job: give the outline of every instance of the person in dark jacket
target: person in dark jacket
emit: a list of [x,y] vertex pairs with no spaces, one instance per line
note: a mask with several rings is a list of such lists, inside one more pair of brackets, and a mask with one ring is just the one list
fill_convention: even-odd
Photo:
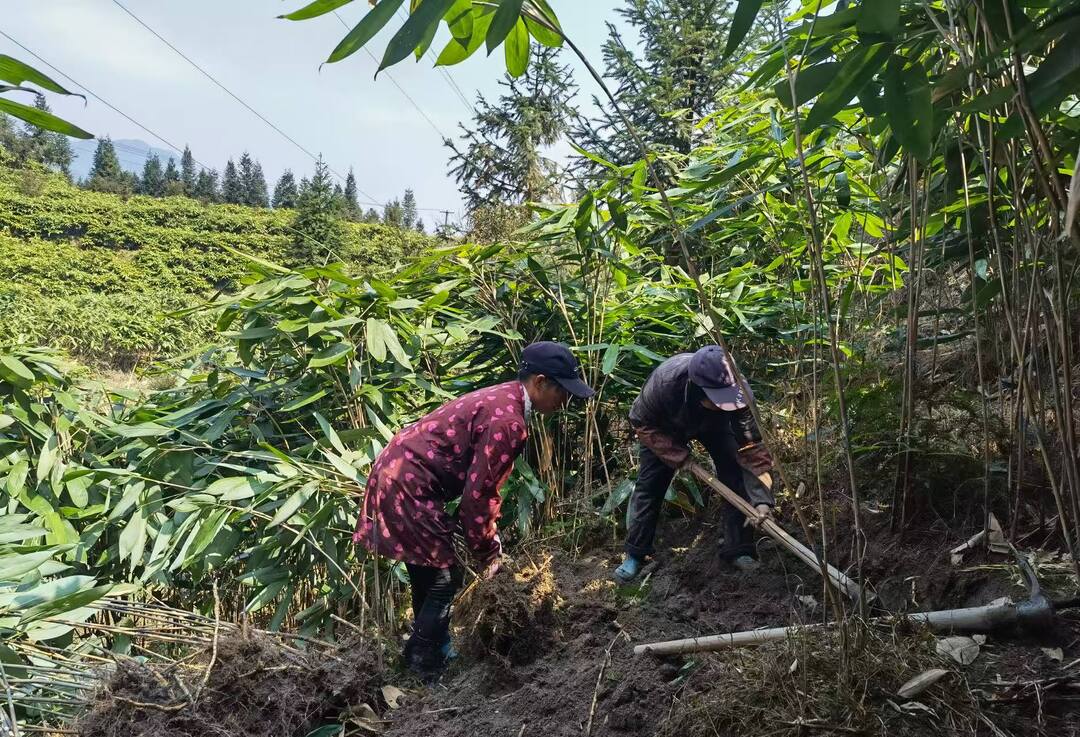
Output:
[[[772,468],[772,458],[764,444],[731,362],[723,348],[714,345],[672,357],[655,369],[630,409],[630,420],[640,442],[640,471],[630,500],[629,523],[624,562],[615,571],[616,580],[625,584],[637,577],[645,558],[654,553],[653,543],[666,492],[675,474],[690,458],[689,441],[698,440],[713,459],[719,480],[753,503],[761,516],[771,516],[775,502],[771,491],[756,478]],[[752,531],[743,515],[733,505],[725,504],[723,557],[741,571],[756,570]],[[753,474],[749,482],[744,480],[744,469]]]
[[[502,549],[496,526],[502,501],[499,492],[525,445],[529,412],[552,413],[565,406],[571,396],[586,399],[594,393],[581,379],[579,364],[565,345],[539,341],[524,348],[518,379],[472,392],[446,404],[397,433],[372,466],[354,539],[372,552],[405,563],[411,584],[414,622],[412,632],[402,654],[405,666],[429,682],[443,670],[451,653],[449,628],[451,604],[464,578],[454,545],[454,533],[460,530],[476,568],[491,577],[498,569]],[[446,503],[461,497],[455,516],[446,511]]]

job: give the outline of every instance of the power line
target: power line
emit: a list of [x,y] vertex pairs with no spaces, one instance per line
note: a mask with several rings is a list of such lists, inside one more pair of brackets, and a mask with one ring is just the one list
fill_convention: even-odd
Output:
[[[131,11],[118,0],[112,0],[116,5],[164,44],[218,87],[224,91],[250,112],[305,154],[316,162],[320,159],[309,150],[268,119],[181,51],[145,22]],[[373,196],[357,187],[358,192],[372,201],[364,204],[374,205],[379,204]],[[346,178],[327,164],[327,168],[336,176],[344,182]]]
[[182,151],[180,149],[162,136],[145,126],[110,103],[40,56],[0,29],[0,34],[36,59],[67,79],[76,86],[81,88],[100,102],[139,128],[176,151]]
[[[224,91],[249,111],[314,161],[318,162],[321,159],[256,110],[240,97],[180,50],[125,6],[118,0],[112,0],[118,7],[214,84]],[[368,200],[359,203],[370,206],[386,207],[386,203],[379,202],[375,197],[357,186],[357,192]],[[340,180],[346,183],[346,178],[339,172],[324,162],[328,170]],[[416,208],[419,210],[441,212],[439,208]]]
[[[442,140],[447,140],[447,137],[427,114],[409,94],[393,77],[390,73],[384,70],[384,73],[390,81],[428,123],[432,127]],[[364,50],[378,68],[379,61],[365,45]],[[350,28],[346,22],[337,11],[332,12],[338,20],[346,29]]]
[[[474,112],[472,106],[448,70],[442,67],[438,66],[438,61],[436,57],[435,62],[435,67],[447,81],[463,104],[470,115]],[[408,16],[404,15],[403,11],[399,8],[397,12],[397,16],[407,21]],[[424,53],[430,59],[433,54],[430,45]]]

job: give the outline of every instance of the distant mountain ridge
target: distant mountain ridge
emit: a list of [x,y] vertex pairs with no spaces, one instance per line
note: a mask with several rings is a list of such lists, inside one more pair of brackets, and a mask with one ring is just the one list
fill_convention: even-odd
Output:
[[[174,158],[179,166],[180,154],[170,149],[157,148],[144,141],[137,139],[114,139],[113,143],[122,168],[127,171],[140,175],[146,160],[155,153],[165,165],[169,158]],[[98,140],[85,140],[71,139],[73,154],[71,169],[72,177],[77,181],[87,178],[92,167],[94,154],[98,144]]]

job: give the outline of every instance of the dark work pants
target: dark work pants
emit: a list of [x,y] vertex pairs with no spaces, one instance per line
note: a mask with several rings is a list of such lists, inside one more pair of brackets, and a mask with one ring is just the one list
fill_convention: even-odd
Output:
[[[655,535],[666,492],[676,472],[663,462],[643,444],[640,448],[640,469],[630,501],[628,534],[625,548],[628,555],[639,558],[653,554]],[[710,455],[716,467],[718,480],[747,499],[741,466],[737,463],[734,437],[729,433],[715,433],[699,439]],[[731,560],[739,556],[754,554],[753,529],[745,525],[746,518],[738,509],[725,501],[723,505],[724,546],[721,552],[724,559]]]
[[406,660],[416,659],[425,667],[433,667],[441,664],[439,649],[449,640],[450,611],[453,600],[463,581],[463,570],[457,566],[445,569],[410,564],[406,564],[411,587],[414,621],[412,633],[405,647]]

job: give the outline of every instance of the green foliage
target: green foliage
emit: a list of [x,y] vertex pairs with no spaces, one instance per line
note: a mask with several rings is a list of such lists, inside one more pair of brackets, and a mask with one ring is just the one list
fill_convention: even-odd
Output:
[[479,96],[471,125],[462,125],[463,139],[461,145],[449,140],[445,143],[451,150],[450,171],[460,186],[470,212],[485,206],[515,205],[561,199],[563,178],[556,162],[541,153],[563,138],[574,115],[570,102],[576,90],[570,78],[569,68],[559,63],[557,50],[545,47],[536,50],[523,77],[516,79],[509,75],[499,83],[505,91],[494,104]]
[[[474,3],[469,0],[418,0],[409,3],[409,15],[398,30],[393,34],[383,54],[379,71],[400,62],[414,53],[418,60],[430,46],[440,25],[444,22],[453,37],[438,57],[438,64],[454,64],[464,61],[484,43],[489,54],[505,41],[505,54],[507,69],[515,78],[524,73],[533,38],[548,47],[559,47],[563,40],[559,22],[546,0],[497,0],[492,3]],[[402,4],[402,0],[381,0],[375,3],[332,52],[326,62],[333,63],[347,58],[371,41],[388,24]],[[345,3],[317,1],[282,17],[292,20],[303,20],[319,16]]]
[[341,199],[335,193],[328,167],[320,157],[312,178],[299,192],[294,228],[295,259],[307,263],[335,260],[343,250],[344,242],[343,209]]
[[[216,290],[237,288],[248,264],[235,251],[258,253],[288,264],[300,263],[294,245],[293,213],[228,206],[208,207],[182,197],[161,200],[139,197],[124,201],[112,195],[75,189],[57,177],[31,172],[0,173],[0,234],[0,265],[0,299],[8,316],[0,328],[0,339],[21,337],[34,343],[62,347],[86,361],[129,367],[164,357],[183,354],[202,344],[209,336],[209,320],[173,317],[168,314],[210,298]],[[354,273],[367,274],[391,264],[424,244],[422,235],[400,233],[378,225],[343,224],[338,254]],[[24,181],[31,174],[38,183],[28,191]]]
[[[603,47],[604,76],[634,131],[630,130],[619,112],[606,100],[597,99],[599,111],[594,119],[577,118],[572,137],[576,144],[610,162],[624,166],[642,158],[635,132],[652,152],[685,156],[701,141],[699,124],[709,115],[724,107],[724,93],[744,80],[743,66],[729,58],[748,35],[760,2],[748,0],[739,3],[733,17],[731,4],[726,0],[625,0],[616,11],[626,24],[628,32],[609,24],[609,36]],[[580,157],[575,168],[593,177],[605,174],[589,157]],[[751,43],[756,42],[761,34],[752,35]]]

